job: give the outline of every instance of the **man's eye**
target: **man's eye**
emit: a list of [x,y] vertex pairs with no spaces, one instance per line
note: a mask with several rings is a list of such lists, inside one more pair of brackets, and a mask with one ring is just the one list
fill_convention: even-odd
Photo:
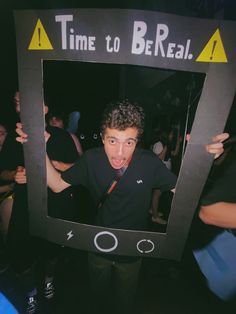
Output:
[[109,142],[112,146],[113,145],[117,142],[113,139],[110,139]]
[[127,143],[126,141],[126,146],[131,147],[135,144],[134,143],[133,141],[128,141]]

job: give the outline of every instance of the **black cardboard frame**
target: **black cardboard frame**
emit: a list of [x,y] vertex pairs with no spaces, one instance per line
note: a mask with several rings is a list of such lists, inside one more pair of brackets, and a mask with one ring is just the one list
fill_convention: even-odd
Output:
[[[205,151],[205,145],[211,141],[212,136],[223,131],[233,100],[236,86],[235,61],[236,51],[235,22],[191,18],[149,11],[110,9],[61,9],[59,10],[29,10],[15,11],[15,19],[17,39],[19,84],[21,96],[21,118],[30,139],[24,145],[25,161],[27,172],[31,232],[35,235],[63,245],[86,250],[123,255],[137,255],[180,260],[198,201],[213,161],[213,157]],[[166,233],[157,233],[111,229],[81,224],[47,217],[47,198],[44,129],[43,100],[43,73],[42,66],[43,60],[65,60],[104,63],[129,64],[176,70],[205,73],[206,77],[191,133],[191,138],[186,150],[179,175]],[[82,44],[75,50],[75,39],[82,39]]]

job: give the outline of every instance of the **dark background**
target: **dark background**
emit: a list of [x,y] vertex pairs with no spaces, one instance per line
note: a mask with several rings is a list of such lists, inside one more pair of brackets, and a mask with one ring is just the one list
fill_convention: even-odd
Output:
[[[150,139],[151,130],[162,122],[164,124],[173,123],[178,119],[184,129],[188,107],[190,115],[190,127],[201,91],[205,76],[201,74],[169,71],[140,67],[103,64],[49,61],[44,63],[44,84],[46,99],[53,110],[59,110],[68,113],[74,110],[81,111],[81,119],[79,123],[80,131],[91,133],[97,130],[98,126],[99,116],[106,103],[117,97],[127,97],[139,99],[147,112],[148,127],[146,138]],[[18,86],[16,46],[13,11],[19,9],[39,9],[72,8],[126,8],[150,10],[204,18],[221,18],[235,21],[236,13],[236,0],[180,0],[176,1],[170,0],[96,0],[0,0],[0,7],[0,44],[0,70],[1,80],[0,121],[6,121],[10,127],[14,128],[16,117],[13,104],[13,95]],[[181,266],[165,261],[150,258],[144,260],[137,298],[137,312],[153,314],[157,312],[161,314],[179,313],[206,314],[235,313],[235,308],[231,309],[209,292],[193,261],[185,257],[185,261]],[[76,250],[75,258],[58,265],[57,273],[57,299],[56,310],[52,312],[44,311],[40,313],[87,313],[88,305],[94,301],[90,298],[87,279],[87,261],[84,253]],[[14,305],[19,309],[23,308],[24,295],[18,279],[8,273],[0,279],[0,290],[4,291]],[[227,130],[236,135],[235,121],[236,111],[234,102],[227,126]],[[192,250],[187,248],[186,252]]]

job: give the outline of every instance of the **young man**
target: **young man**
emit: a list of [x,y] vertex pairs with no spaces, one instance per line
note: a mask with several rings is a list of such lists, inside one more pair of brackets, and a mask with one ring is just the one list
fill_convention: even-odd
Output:
[[[137,144],[143,132],[144,124],[144,113],[142,108],[127,101],[109,104],[104,114],[101,127],[101,135],[104,146],[86,151],[79,162],[61,174],[55,170],[47,156],[47,174],[48,186],[55,192],[60,192],[72,185],[81,184],[88,188],[95,203],[98,207],[96,221],[98,225],[106,227],[134,230],[145,230],[147,221],[153,187],[162,191],[173,190],[177,179],[152,152],[138,148]],[[122,313],[131,313],[132,305],[136,289],[141,262],[141,257],[133,257],[109,255],[94,253],[89,253],[89,272],[92,289],[96,297],[95,307],[103,306],[103,311]],[[208,151],[214,153],[220,153],[224,150],[221,143],[207,146]],[[23,143],[27,140],[27,136],[22,130],[22,126],[18,124],[17,132],[20,136],[17,140]],[[228,135],[224,134],[215,140],[225,140]],[[46,140],[50,138],[50,134],[45,133]],[[107,304],[112,300],[111,307]]]

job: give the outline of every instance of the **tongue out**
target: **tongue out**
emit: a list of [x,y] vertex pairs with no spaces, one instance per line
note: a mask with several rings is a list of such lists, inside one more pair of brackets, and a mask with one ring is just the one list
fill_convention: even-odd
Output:
[[124,164],[124,160],[123,159],[119,160],[121,159],[112,159],[112,163],[114,167],[114,168],[118,169],[121,168]]

